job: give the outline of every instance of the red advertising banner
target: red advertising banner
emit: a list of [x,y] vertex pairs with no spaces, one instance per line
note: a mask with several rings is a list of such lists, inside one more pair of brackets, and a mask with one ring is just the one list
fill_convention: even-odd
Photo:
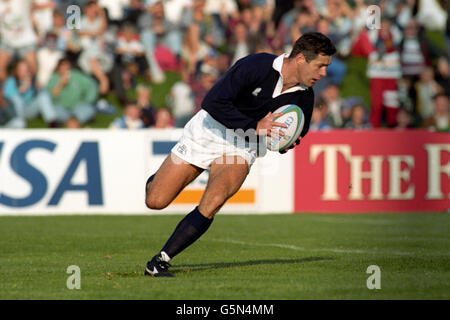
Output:
[[295,178],[294,207],[296,212],[339,213],[410,212],[442,212],[450,209],[450,134],[420,130],[397,131],[393,130],[369,130],[365,131],[341,130],[333,130],[324,132],[309,132],[295,151]]

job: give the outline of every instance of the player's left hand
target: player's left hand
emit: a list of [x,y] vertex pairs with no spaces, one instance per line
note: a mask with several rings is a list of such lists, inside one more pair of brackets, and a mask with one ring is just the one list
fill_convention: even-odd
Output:
[[295,148],[296,146],[300,145],[300,140],[302,139],[298,138],[292,145],[287,148],[283,150],[280,150],[279,152],[280,154],[284,154],[291,149]]

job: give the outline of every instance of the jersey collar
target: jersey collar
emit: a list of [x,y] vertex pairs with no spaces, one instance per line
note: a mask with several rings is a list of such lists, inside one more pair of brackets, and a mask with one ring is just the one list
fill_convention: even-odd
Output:
[[272,66],[279,74],[280,75],[278,81],[276,85],[273,93],[272,98],[275,98],[282,94],[298,91],[300,90],[303,91],[307,89],[308,88],[299,84],[281,93],[283,85],[283,77],[281,72],[283,63],[285,56],[287,59],[288,55],[288,54],[284,53],[274,59]]

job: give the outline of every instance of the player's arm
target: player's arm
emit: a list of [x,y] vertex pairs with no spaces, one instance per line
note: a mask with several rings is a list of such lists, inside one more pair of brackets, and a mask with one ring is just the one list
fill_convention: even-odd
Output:
[[202,102],[202,107],[215,119],[230,129],[241,129],[245,130],[252,129],[257,130],[258,121],[242,113],[233,103],[241,91],[250,89],[257,80],[258,63],[253,59],[246,57],[235,63],[232,67],[210,90],[206,95]]

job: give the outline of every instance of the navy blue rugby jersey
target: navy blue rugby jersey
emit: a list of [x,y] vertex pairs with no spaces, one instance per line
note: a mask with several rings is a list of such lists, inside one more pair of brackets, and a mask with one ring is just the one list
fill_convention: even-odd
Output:
[[[208,112],[213,118],[228,128],[233,129],[256,129],[257,123],[260,120],[269,112],[273,112],[280,107],[289,104],[295,104],[301,108],[305,117],[304,127],[301,136],[303,137],[308,132],[314,104],[314,94],[313,89],[304,87],[300,90],[289,92],[289,89],[282,94],[273,97],[276,86],[280,77],[280,72],[274,68],[274,61],[278,57],[267,53],[251,54],[237,61],[227,72],[208,92],[202,102],[202,108]],[[278,62],[279,68],[281,72],[281,62],[282,57],[280,55]]]

